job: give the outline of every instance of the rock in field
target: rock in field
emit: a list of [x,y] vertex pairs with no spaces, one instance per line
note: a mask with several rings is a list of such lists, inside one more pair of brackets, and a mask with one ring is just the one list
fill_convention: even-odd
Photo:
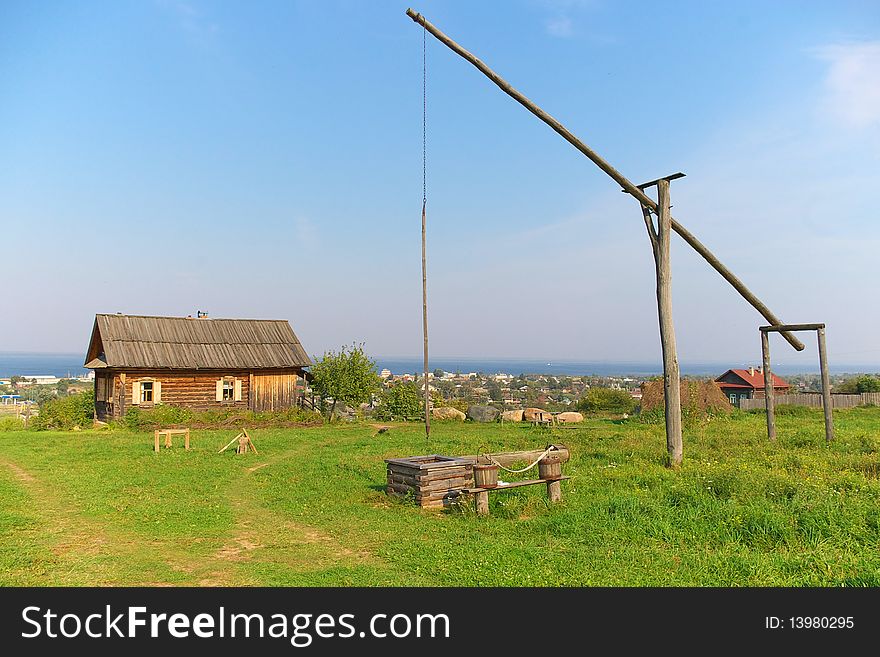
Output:
[[565,424],[572,423],[579,423],[584,421],[584,417],[581,413],[577,412],[563,412],[556,415],[557,422]]
[[442,407],[438,408],[432,408],[432,417],[439,420],[454,420],[463,421],[467,418],[466,414],[457,409],[450,407]]
[[524,421],[531,422],[541,419],[548,419],[552,417],[552,413],[543,409],[537,408],[526,408],[523,412],[523,417]]
[[501,413],[502,421],[511,422],[519,422],[523,421],[523,412],[522,408],[517,410],[508,410]]
[[499,410],[491,406],[481,405],[472,405],[468,407],[467,417],[474,421],[486,423],[495,421],[499,414]]

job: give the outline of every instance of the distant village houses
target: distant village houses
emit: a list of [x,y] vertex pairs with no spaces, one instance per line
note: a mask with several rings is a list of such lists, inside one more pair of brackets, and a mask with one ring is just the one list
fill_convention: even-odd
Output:
[[[751,367],[747,369],[729,369],[715,380],[733,405],[739,406],[742,399],[765,398],[765,386],[763,369]],[[783,379],[771,373],[775,394],[785,394],[789,392],[791,386]]]

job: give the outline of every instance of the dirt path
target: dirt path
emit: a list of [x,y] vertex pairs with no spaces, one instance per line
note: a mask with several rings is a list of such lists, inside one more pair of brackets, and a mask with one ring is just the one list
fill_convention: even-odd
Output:
[[[264,469],[280,462],[297,457],[311,446],[302,446],[278,453],[246,469],[244,475],[231,489],[229,498],[237,520],[234,533],[211,558],[216,568],[198,584],[210,586],[225,584],[230,578],[230,570],[240,572],[247,569],[235,567],[250,562],[257,562],[302,573],[334,566],[355,566],[359,564],[382,565],[383,561],[368,551],[349,548],[321,529],[294,521],[282,514],[261,505],[253,477]],[[241,584],[256,584],[245,579]]]
[[108,534],[102,524],[83,516],[75,504],[61,496],[56,488],[46,484],[21,466],[5,457],[0,456],[0,465],[8,469],[20,483],[33,502],[33,508],[43,527],[31,530],[51,552],[53,562],[45,584],[58,585],[112,585],[120,583],[113,562],[115,557],[131,556],[135,542],[129,537]]
[[235,527],[225,540],[188,537],[148,540],[85,515],[78,501],[65,495],[63,489],[48,484],[40,477],[4,456],[0,456],[0,467],[5,467],[21,485],[30,498],[41,526],[30,530],[51,552],[51,563],[46,565],[45,579],[33,583],[51,585],[241,586],[263,584],[247,569],[247,564],[265,564],[267,568],[300,573],[336,566],[352,567],[361,564],[382,565],[382,560],[368,552],[348,547],[318,528],[297,522],[262,505],[254,477],[273,464],[297,457],[307,446],[277,453],[242,471],[229,490],[228,499],[236,519]]

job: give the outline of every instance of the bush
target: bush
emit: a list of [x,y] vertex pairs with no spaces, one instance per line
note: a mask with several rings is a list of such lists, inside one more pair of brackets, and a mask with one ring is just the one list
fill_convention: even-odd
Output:
[[840,393],[857,394],[875,392],[880,392],[880,378],[869,375],[862,375],[847,380],[835,387],[835,391]]
[[467,400],[460,398],[454,398],[450,399],[434,400],[434,407],[440,408],[441,407],[449,407],[466,413],[470,404]]
[[127,428],[137,431],[153,430],[177,424],[188,424],[193,418],[193,412],[189,409],[171,405],[159,405],[149,409],[143,409],[136,407],[129,407],[124,418],[124,423]]
[[0,432],[10,431],[25,430],[24,421],[17,417],[4,417],[0,419]]
[[38,416],[32,419],[31,427],[37,430],[47,430],[51,429],[66,430],[77,428],[90,428],[93,422],[95,408],[93,391],[89,391],[48,400],[40,404]]
[[[807,417],[819,414],[823,412],[821,408],[815,408],[789,404],[783,404],[774,407],[774,415],[779,416]],[[762,413],[767,412],[762,410]]]
[[582,397],[577,406],[578,410],[588,413],[594,413],[605,412],[617,414],[631,413],[637,404],[629,392],[620,389],[604,388],[591,388],[584,397]]
[[196,411],[182,407],[170,405],[159,405],[149,409],[133,407],[126,412],[123,423],[126,428],[135,431],[149,431],[181,425],[190,428],[221,428],[246,426],[250,428],[262,428],[292,426],[307,424],[320,424],[323,420],[319,413],[295,407],[277,411],[254,412],[242,407],[232,407],[214,410]]
[[423,407],[421,392],[415,382],[400,382],[381,393],[379,405],[376,412],[376,417],[383,420],[402,419],[421,416]]

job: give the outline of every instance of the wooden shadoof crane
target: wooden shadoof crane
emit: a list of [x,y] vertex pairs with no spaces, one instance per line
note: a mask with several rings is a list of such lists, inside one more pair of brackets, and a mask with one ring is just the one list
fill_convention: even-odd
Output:
[[[406,14],[451,50],[469,62],[507,94],[550,127],[596,165],[638,202],[647,228],[655,263],[658,310],[664,373],[664,390],[668,464],[672,467],[679,467],[682,459],[682,436],[679,369],[672,312],[670,261],[670,234],[674,231],[701,256],[750,304],[773,326],[784,326],[783,322],[731,271],[703,244],[689,231],[671,216],[670,181],[684,176],[679,173],[639,185],[633,183],[554,118],[513,87],[472,53],[465,49],[412,9],[407,9]],[[780,334],[798,351],[804,350],[804,344],[790,331],[780,330]],[[657,201],[647,195],[645,190],[657,186]]]

